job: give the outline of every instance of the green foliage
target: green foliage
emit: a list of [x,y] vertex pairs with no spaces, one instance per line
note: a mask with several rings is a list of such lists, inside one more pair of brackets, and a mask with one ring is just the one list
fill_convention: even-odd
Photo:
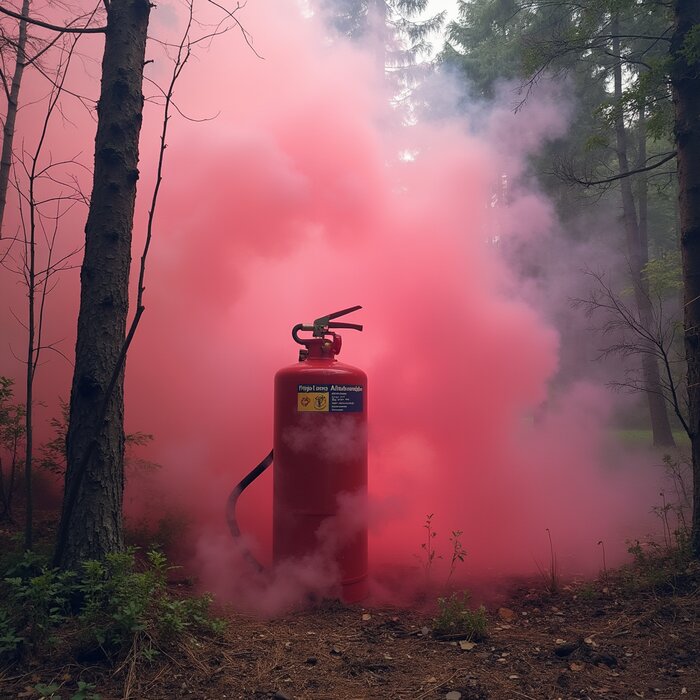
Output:
[[[59,476],[64,476],[66,468],[66,441],[69,416],[69,406],[67,402],[60,400],[60,416],[51,418],[49,423],[54,432],[53,438],[42,445],[37,463],[40,468]],[[134,456],[135,448],[146,446],[152,442],[154,435],[138,431],[125,435],[125,467],[127,475],[142,471],[150,471],[160,468],[159,464]]]
[[576,594],[580,599],[584,601],[589,602],[593,601],[597,596],[597,591],[595,587],[592,583],[588,582],[581,585],[577,590]]
[[528,73],[527,63],[529,58],[523,51],[522,35],[528,31],[531,14],[519,12],[517,0],[499,0],[495,2],[468,2],[461,0],[458,5],[458,20],[448,23],[446,35],[447,41],[439,58],[442,63],[458,70],[481,96],[493,97],[497,83],[504,80],[523,79]]
[[689,66],[691,66],[700,62],[700,25],[696,24],[687,32],[683,44],[682,53]]
[[12,499],[17,481],[16,477],[18,468],[23,458],[23,443],[25,431],[25,406],[14,400],[13,380],[0,375],[0,517],[8,515],[11,510]]
[[[70,695],[69,700],[101,700],[101,696],[94,692],[95,685],[82,681],[78,681],[77,691]],[[39,694],[39,700],[60,700],[61,696],[58,692],[62,687],[55,683],[48,684],[36,683],[33,688],[35,692]]]
[[690,512],[692,508],[692,499],[689,485],[692,479],[690,466],[686,460],[666,454],[663,459],[664,467],[669,483],[669,489],[660,493],[661,502],[652,508],[652,512],[658,517],[662,527],[662,540],[651,538],[642,544],[638,539],[628,543],[628,551],[633,557],[633,563],[621,571],[623,585],[630,593],[651,592],[658,594],[672,593],[686,584],[695,585],[691,571],[692,553],[690,543]]
[[433,630],[436,637],[459,637],[473,641],[483,640],[487,635],[488,620],[485,607],[481,606],[474,610],[469,607],[470,595],[467,591],[463,591],[461,595],[454,593],[447,597],[438,597],[438,614],[433,621]]
[[108,556],[104,563],[96,561],[85,562],[81,579],[75,589],[82,594],[82,605],[78,616],[82,627],[102,649],[117,650],[126,648],[137,634],[144,633],[156,640],[167,641],[179,636],[192,628],[219,632],[220,624],[209,617],[210,597],[177,599],[169,594],[167,588],[167,572],[169,568],[165,556],[157,550],[152,550],[147,553],[148,565],[142,572],[137,570],[133,551]]
[[59,685],[54,683],[48,684],[38,683],[34,686],[34,690],[39,694],[41,700],[45,699],[48,700],[52,700],[61,697],[56,694],[60,689]]
[[649,285],[649,290],[654,296],[663,298],[671,294],[676,293],[683,288],[683,280],[681,266],[681,254],[679,250],[667,250],[657,257],[650,260],[644,267],[642,271]]
[[168,552],[180,542],[190,523],[186,514],[173,510],[166,512],[154,522],[145,519],[141,519],[134,522],[129,521],[125,522],[125,539],[127,544],[146,549],[157,548]]
[[70,698],[70,700],[100,700],[100,695],[93,692],[96,685],[80,681],[79,680],[77,690]]
[[[152,658],[161,646],[173,642],[191,632],[222,632],[224,623],[220,620],[213,619],[210,612],[212,599],[208,596],[179,598],[172,595],[167,588],[167,573],[170,568],[164,555],[156,550],[149,551],[145,562],[138,563],[132,549],[124,553],[109,555],[105,561],[85,561],[80,572],[62,571],[43,565],[39,568],[36,555],[28,554],[18,563],[8,568],[0,593],[5,593],[0,608],[0,656],[12,656],[23,648],[38,653],[57,643],[61,637],[68,636],[84,649],[98,649],[107,656],[116,656],[130,649],[137,638],[148,639],[148,644],[142,645],[144,658]],[[87,686],[83,697],[89,698]]]
[[421,76],[429,66],[424,64],[419,65],[419,58],[428,56],[432,49],[429,39],[441,29],[444,23],[445,13],[441,12],[428,17],[423,14],[428,10],[428,0],[380,0],[376,3],[365,0],[322,0],[331,23],[339,33],[356,40],[369,41],[381,50],[376,55],[384,59],[384,74],[399,92],[416,88]]
[[25,639],[17,634],[18,633],[6,609],[0,608],[0,658],[7,656],[11,657],[16,655]]
[[28,642],[34,646],[47,644],[52,645],[55,641],[53,634],[54,629],[70,617],[70,599],[75,576],[74,572],[65,572],[44,568],[40,574],[25,578],[20,576],[6,577],[4,581],[7,587],[8,600],[14,609],[21,610],[21,620]]

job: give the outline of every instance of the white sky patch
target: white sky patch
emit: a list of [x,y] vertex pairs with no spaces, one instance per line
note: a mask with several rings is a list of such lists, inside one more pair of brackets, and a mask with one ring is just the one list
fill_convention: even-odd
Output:
[[457,16],[458,10],[457,0],[431,0],[428,4],[428,17],[443,11],[447,11],[447,22],[454,20]]

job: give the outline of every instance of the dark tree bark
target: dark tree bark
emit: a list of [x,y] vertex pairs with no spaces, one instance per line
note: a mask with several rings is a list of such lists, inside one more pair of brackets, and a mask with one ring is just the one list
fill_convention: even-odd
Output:
[[67,466],[63,508],[54,563],[64,568],[75,568],[81,559],[102,557],[123,547],[122,512],[124,477],[123,382],[125,341],[133,218],[138,174],[138,147],[143,107],[142,82],[150,4],[147,0],[111,0],[107,5],[107,23],[95,150],[94,181],[87,223],[84,259],[81,270],[81,295],[67,443]]
[[[635,300],[642,326],[651,329],[653,322],[653,310],[649,294],[648,285],[643,273],[645,266],[648,262],[648,245],[646,223],[646,190],[640,202],[640,218],[638,216],[630,177],[624,177],[620,180],[623,214],[623,219],[630,269],[635,295]],[[662,387],[657,358],[651,353],[642,353],[641,360],[643,381],[649,409],[654,446],[666,447],[675,445],[670,423],[667,406]],[[614,89],[617,113],[615,120],[616,149],[620,174],[624,175],[630,172],[628,153],[628,139],[622,104],[622,61],[617,61],[613,67]],[[620,56],[619,21],[616,16],[612,23],[612,52],[614,56]]]
[[[2,151],[0,157],[0,239],[2,236],[2,230],[9,178],[12,160],[14,133],[19,101],[19,96],[26,58],[27,30],[27,21],[22,19],[19,23],[19,31],[16,52],[16,61],[11,84],[7,96],[8,106],[3,131]],[[22,15],[25,16],[29,14],[30,0],[23,0],[22,9]]]
[[689,422],[691,443],[693,483],[693,506],[691,544],[695,557],[700,558],[700,62],[687,49],[686,40],[692,29],[700,24],[700,2],[696,0],[675,0],[673,4],[674,28],[670,49],[672,62],[671,79],[675,115],[674,129],[677,151],[677,168],[679,192],[679,210],[684,291],[684,322],[687,371]]

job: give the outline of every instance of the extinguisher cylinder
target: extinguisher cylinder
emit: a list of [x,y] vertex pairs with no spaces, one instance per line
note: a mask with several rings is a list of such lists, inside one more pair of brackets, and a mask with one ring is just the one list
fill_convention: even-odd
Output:
[[368,477],[367,468],[367,377],[363,371],[329,357],[311,357],[278,371],[275,377],[273,493],[273,559],[276,564],[286,560],[308,561],[337,570],[340,581],[342,599],[349,604],[364,599],[368,592],[368,560],[366,502]]

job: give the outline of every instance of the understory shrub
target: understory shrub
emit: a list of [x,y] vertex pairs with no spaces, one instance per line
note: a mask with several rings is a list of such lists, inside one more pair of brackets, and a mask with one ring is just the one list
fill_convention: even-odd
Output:
[[114,657],[129,651],[140,638],[149,643],[136,645],[146,650],[149,657],[156,655],[160,647],[175,642],[185,634],[206,632],[221,633],[224,622],[211,616],[211,596],[177,597],[167,587],[168,564],[164,555],[156,550],[148,551],[144,562],[137,561],[134,549],[121,553],[109,555],[105,561],[85,561],[78,572],[62,571],[49,567],[35,555],[29,553],[5,571],[0,591],[0,658],[16,656],[23,652],[44,653],[63,642],[79,653],[98,652],[105,657]]

